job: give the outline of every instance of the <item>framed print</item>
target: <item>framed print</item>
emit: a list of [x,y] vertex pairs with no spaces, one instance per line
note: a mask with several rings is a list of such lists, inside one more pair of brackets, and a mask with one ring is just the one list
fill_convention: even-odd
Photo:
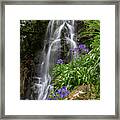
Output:
[[118,0],[104,1],[84,1],[80,0],[78,1],[8,1],[1,1],[1,8],[2,9],[1,16],[1,93],[1,118],[4,119],[75,119],[119,119],[119,46],[119,12],[120,6]]

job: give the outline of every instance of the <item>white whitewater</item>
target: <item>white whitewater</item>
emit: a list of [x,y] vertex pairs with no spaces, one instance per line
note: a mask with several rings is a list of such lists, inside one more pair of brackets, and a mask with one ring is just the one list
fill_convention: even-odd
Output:
[[[37,84],[34,85],[37,87],[38,96],[38,100],[46,100],[48,96],[50,90],[51,85],[50,85],[52,78],[49,73],[51,67],[53,67],[56,63],[58,59],[61,59],[61,54],[62,44],[65,42],[67,46],[68,44],[69,49],[73,49],[77,47],[77,46],[74,40],[74,24],[74,20],[53,20],[49,22],[47,30],[45,39],[45,43],[43,53],[44,56],[43,61],[41,65],[41,76],[39,79],[38,77],[39,81]],[[72,58],[75,58],[76,56],[76,54],[73,54]],[[63,39],[63,43],[62,42]]]

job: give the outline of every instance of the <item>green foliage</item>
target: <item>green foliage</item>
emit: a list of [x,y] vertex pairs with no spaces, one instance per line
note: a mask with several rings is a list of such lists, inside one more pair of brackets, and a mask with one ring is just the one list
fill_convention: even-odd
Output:
[[94,37],[99,36],[100,36],[100,21],[98,20],[85,20],[84,23],[84,27],[82,29],[78,30],[78,36],[77,34],[78,41],[79,43],[83,43],[87,45],[88,48],[89,46],[89,49],[92,49],[90,45],[91,45],[94,39]]
[[96,84],[98,80],[99,82],[99,64],[100,60],[99,53],[99,48],[97,44],[99,43],[98,41],[100,40],[96,39],[95,39],[92,45],[92,47],[94,47],[88,54],[80,56],[80,57],[75,60],[74,60],[67,64],[56,65],[53,69],[52,73],[54,85],[59,88],[63,86],[66,86],[71,89],[75,86],[76,86],[84,83],[89,84],[91,83]]
[[93,84],[95,87],[93,92],[97,94],[99,98],[100,86],[100,40],[99,25],[99,21],[95,21],[95,20],[93,21],[85,21],[85,24],[87,28],[79,34],[81,37],[85,36],[89,36],[91,37],[90,40],[85,41],[85,43],[90,49],[89,53],[87,54],[80,54],[78,58],[71,61],[70,63],[66,64],[62,64],[58,65],[58,63],[53,69],[51,75],[53,78],[52,83],[54,87],[55,91],[63,86],[67,86],[68,90],[72,91],[75,87],[83,84]]
[[38,50],[42,50],[44,46],[44,42],[45,34],[47,27],[49,21],[45,20],[40,21],[38,20],[21,20],[20,23],[20,42],[21,50],[20,48],[21,56],[20,54],[21,59],[25,59],[23,58],[28,54],[32,54],[34,57],[34,55]]

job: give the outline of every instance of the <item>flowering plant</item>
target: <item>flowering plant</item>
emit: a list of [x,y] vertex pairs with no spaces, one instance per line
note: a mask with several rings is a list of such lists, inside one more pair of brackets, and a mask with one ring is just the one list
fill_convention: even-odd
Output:
[[57,92],[52,91],[49,96],[48,99],[49,100],[61,100],[68,96],[70,92],[71,91],[68,91],[66,86],[63,86],[63,87],[57,90],[55,91]]
[[64,63],[62,59],[58,59],[57,64],[63,64]]
[[[70,55],[76,53],[77,51],[78,55],[76,59],[74,59],[66,64],[65,63],[63,58],[63,60],[61,59],[58,60],[57,63],[52,70],[51,76],[53,77],[52,83],[54,87],[54,91],[55,91],[53,95],[54,97],[51,99],[65,99],[68,95],[70,91],[71,93],[77,85],[78,86],[85,84],[88,85],[93,85],[95,86],[95,90],[94,91],[97,97],[99,98],[100,96],[100,36],[99,21],[86,21],[86,27],[88,27],[89,28],[82,31],[80,31],[80,36],[78,36],[80,43],[79,41],[78,47],[70,49],[69,51]],[[91,37],[90,38],[90,39],[87,38]],[[69,92],[67,92],[68,90]]]

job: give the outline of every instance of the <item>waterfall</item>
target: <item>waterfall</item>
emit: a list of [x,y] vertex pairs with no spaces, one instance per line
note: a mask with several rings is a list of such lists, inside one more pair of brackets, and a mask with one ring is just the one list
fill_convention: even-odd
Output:
[[[52,77],[49,72],[52,67],[56,64],[57,60],[62,58],[63,59],[71,59],[76,58],[77,54],[73,54],[71,57],[70,54],[67,54],[67,55],[62,52],[63,50],[63,49],[67,51],[68,47],[69,49],[73,49],[77,47],[76,42],[74,40],[75,29],[74,28],[74,20],[51,20],[48,25],[46,33],[44,49],[43,50],[43,61],[41,65],[41,75],[40,79],[38,76],[39,82],[34,85],[37,87],[38,99],[39,100],[43,100],[47,99],[50,89],[51,85],[50,85],[52,78]],[[67,63],[67,60],[66,61]]]

